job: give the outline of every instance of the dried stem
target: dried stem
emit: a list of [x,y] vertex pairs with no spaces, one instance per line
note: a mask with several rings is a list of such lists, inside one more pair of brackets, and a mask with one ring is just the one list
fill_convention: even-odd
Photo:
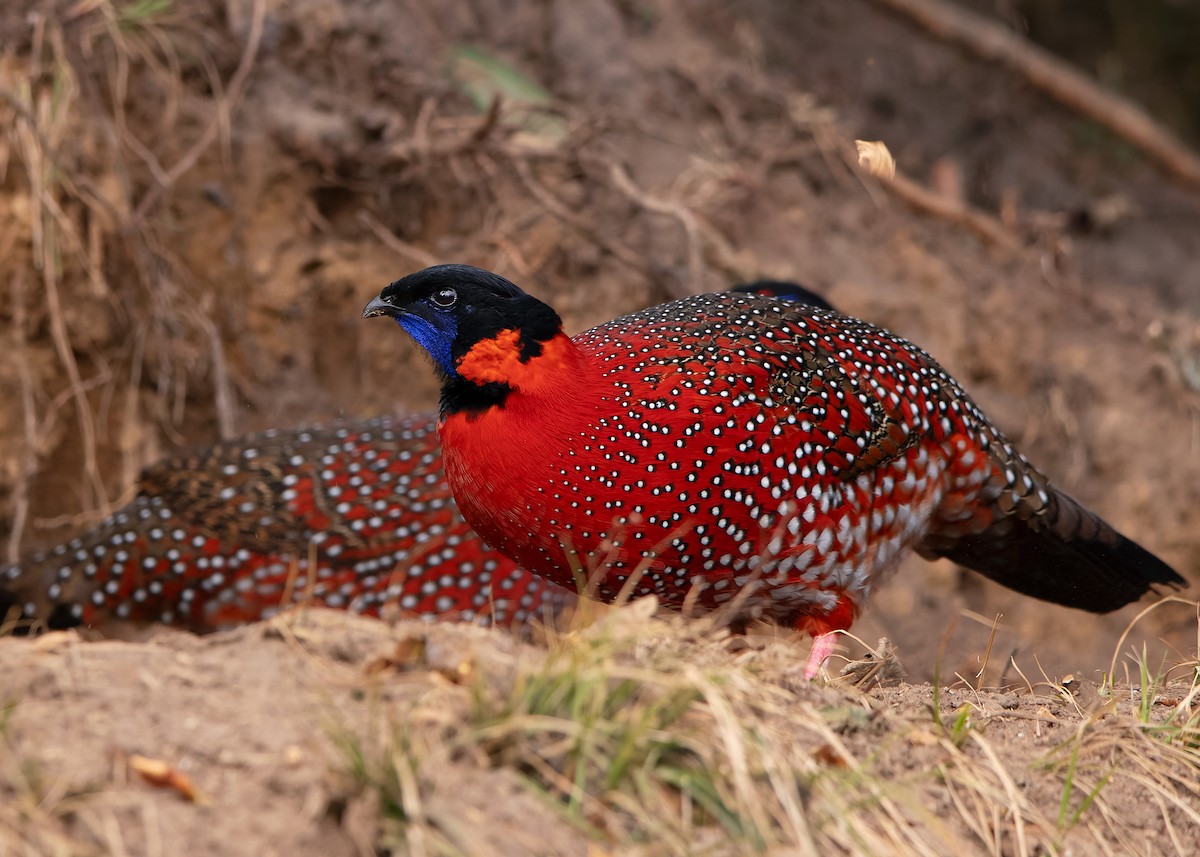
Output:
[[217,138],[222,129],[229,126],[230,116],[245,94],[246,85],[261,43],[266,11],[266,0],[256,0],[249,35],[241,57],[224,96],[218,100],[216,117],[210,122],[201,135],[177,162],[160,177],[156,176],[158,183],[146,195],[138,205],[135,214],[135,219],[141,221],[179,179],[194,167],[201,157]]

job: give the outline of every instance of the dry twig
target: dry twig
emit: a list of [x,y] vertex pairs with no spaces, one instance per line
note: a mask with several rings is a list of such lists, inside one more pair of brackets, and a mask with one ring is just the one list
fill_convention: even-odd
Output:
[[558,199],[535,178],[526,160],[514,157],[512,161],[515,175],[528,192],[551,214],[614,257],[635,270],[643,273],[647,271],[648,265],[626,246],[602,234],[591,224],[568,208],[563,202]]
[[905,15],[937,37],[966,47],[983,57],[1000,63],[1017,72],[1062,104],[1089,117],[1135,145],[1165,169],[1200,189],[1200,157],[1137,105],[1120,95],[1107,91],[1081,72],[1002,26],[958,6],[939,0],[876,0],[881,4]]
[[678,297],[697,292],[703,285],[701,279],[704,269],[704,250],[709,249],[710,261],[722,269],[722,273],[732,280],[742,279],[749,265],[723,234],[699,212],[680,201],[653,196],[638,187],[622,164],[610,163],[608,173],[614,187],[631,200],[647,211],[676,218],[683,227],[687,241],[688,289],[683,290]]
[[672,217],[680,223],[685,233],[687,248],[687,288],[684,293],[695,292],[699,290],[703,261],[700,228],[695,215],[691,209],[677,201],[658,198],[650,195],[639,189],[623,165],[614,162],[609,168],[609,176],[615,187],[630,199],[648,211]]
[[424,267],[430,267],[440,263],[439,259],[426,251],[412,244],[401,239],[368,212],[360,211],[357,216],[358,220],[365,226],[385,245],[401,256],[411,259]]
[[857,141],[860,145],[860,166],[875,177],[882,186],[913,207],[923,212],[950,222],[961,224],[972,230],[983,240],[1008,250],[1013,250],[1020,246],[1019,238],[1009,230],[997,219],[979,209],[973,208],[960,199],[937,193],[919,184],[896,170],[893,163],[889,170],[878,171],[871,165],[881,144],[871,144],[870,157],[864,157],[861,141]]

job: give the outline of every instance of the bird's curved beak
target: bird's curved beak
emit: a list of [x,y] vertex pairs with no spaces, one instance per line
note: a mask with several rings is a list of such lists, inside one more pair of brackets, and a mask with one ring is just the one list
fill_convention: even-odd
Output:
[[394,317],[400,314],[399,308],[383,300],[381,297],[377,296],[367,304],[362,313],[362,318],[369,318],[381,316],[389,316]]

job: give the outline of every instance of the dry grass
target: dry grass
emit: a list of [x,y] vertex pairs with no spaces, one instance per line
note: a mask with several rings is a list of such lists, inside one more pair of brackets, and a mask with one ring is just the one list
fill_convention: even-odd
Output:
[[[19,406],[11,416],[21,446],[7,449],[3,463],[15,523],[8,534],[8,558],[15,558],[30,519],[30,484],[43,461],[67,435],[80,454],[75,478],[80,494],[64,506],[83,509],[74,525],[91,523],[117,504],[110,483],[114,468],[101,459],[115,447],[123,459],[116,469],[127,486],[143,464],[141,445],[150,424],[178,421],[191,376],[221,362],[221,344],[205,304],[189,293],[186,271],[170,249],[170,227],[161,210],[175,182],[214,146],[228,151],[229,113],[241,95],[252,51],[223,88],[217,62],[203,45],[204,22],[168,2],[96,0],[84,3],[44,2],[20,22],[31,28],[0,34],[12,51],[0,57],[0,121],[6,129],[0,166],[17,179],[4,189],[0,209],[16,217],[6,228],[5,260],[15,273],[15,287],[0,302],[14,356],[13,372],[0,380],[16,389]],[[183,78],[191,74],[207,79],[218,97],[198,108],[187,101]],[[229,411],[227,379],[218,370],[212,378],[220,413]],[[204,128],[189,145],[193,123]],[[142,396],[143,383],[153,388],[154,396]]]
[[9,724],[17,705],[17,700],[0,699],[0,854],[16,857],[44,857],[101,853],[85,842],[64,832],[61,821],[75,809],[74,791],[63,782],[48,778],[37,762],[13,752],[9,740]]
[[[1167,669],[1132,657],[1133,683],[1048,682],[1012,689],[897,684],[862,690],[835,682],[803,680],[806,642],[791,635],[735,637],[709,620],[655,617],[648,599],[583,617],[524,645],[501,632],[460,625],[386,624],[331,611],[294,610],[270,623],[200,640],[180,634],[146,644],[84,644],[69,634],[5,642],[15,681],[0,718],[0,854],[156,853],[153,845],[221,822],[218,844],[247,823],[348,839],[361,853],[430,855],[561,854],[803,854],[1188,854],[1200,831],[1200,675],[1195,658]],[[123,758],[148,754],[188,773],[209,807],[126,774]],[[159,691],[150,696],[127,664],[143,661]],[[263,752],[277,734],[305,737],[306,750],[282,738],[283,756]],[[189,720],[241,739],[214,746]],[[53,745],[64,730],[83,730],[68,748]]]
[[388,847],[419,853],[480,853],[421,813],[425,767],[451,758],[511,771],[606,853],[723,854],[758,852],[932,855],[950,853],[1143,853],[1146,819],[1129,817],[1130,801],[1153,809],[1154,847],[1186,854],[1200,831],[1200,708],[1200,677],[1195,662],[1181,665],[1182,679],[1144,666],[1136,684],[1107,687],[1088,708],[1063,688],[1020,695],[983,690],[904,687],[864,692],[800,680],[801,653],[791,640],[749,646],[702,621],[653,619],[645,600],[549,639],[544,649],[443,662],[437,668],[450,679],[429,710],[421,702],[386,713],[382,744],[342,739],[346,763],[359,786],[378,795]]

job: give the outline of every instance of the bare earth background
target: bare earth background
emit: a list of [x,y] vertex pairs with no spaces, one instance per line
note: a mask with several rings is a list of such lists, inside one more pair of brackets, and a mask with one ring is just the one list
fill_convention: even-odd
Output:
[[[378,3],[294,2],[97,3],[0,11],[0,249],[0,499],[11,553],[87,526],[126,498],[139,468],[176,447],[265,428],[435,406],[433,375],[399,333],[359,323],[361,305],[387,281],[435,261],[465,261],[498,270],[557,306],[572,331],[665,298],[762,276],[799,280],[845,311],[893,329],[931,352],[1050,477],[1194,581],[1200,561],[1200,193],[1163,176],[1118,138],[1047,100],[1021,78],[940,42],[869,1],[715,2]],[[452,733],[470,681],[439,678],[447,668],[517,645],[478,629],[399,630],[351,617],[321,616],[307,639],[286,623],[202,639],[160,631],[138,642],[0,639],[0,799],[20,808],[20,824],[0,813],[0,853],[345,853],[412,849],[494,853],[479,830],[492,830],[510,853],[583,853],[597,838],[521,786],[526,768],[489,765],[459,747],[422,773],[434,804],[405,813],[437,821],[428,841],[384,846],[354,776],[343,782],[342,731],[374,736],[388,706],[450,698],[435,731]],[[911,559],[854,628],[867,641],[891,637],[913,682],[964,677],[963,687],[1023,687],[974,696],[1009,769],[1027,764],[1044,724],[1089,710],[1032,686],[1064,678],[1098,681],[1116,654],[1120,679],[1144,646],[1151,669],[1196,657],[1196,611],[1173,604],[1149,614],[1119,643],[1138,606],[1101,618],[1033,602],[948,565]],[[805,647],[786,635],[771,644],[763,681],[823,710],[865,709],[924,723],[940,704],[926,684],[859,693],[793,684]],[[1008,240],[984,240],[961,224],[918,214],[852,167],[854,138],[885,140],[904,174],[990,214]],[[124,752],[160,757],[191,771],[213,804],[200,807],[120,777]],[[363,669],[397,640],[427,633],[474,654],[394,669]],[[1062,840],[963,827],[948,840],[969,851],[1033,854]],[[1147,854],[1178,847],[1162,818],[1196,824],[1183,810],[1155,810],[1109,830],[1145,829]],[[489,115],[486,94],[499,85],[511,102],[537,97],[533,83],[550,93],[553,116]],[[847,752],[888,773],[865,728]],[[1039,796],[1035,781],[1025,796],[1061,823],[1058,793]],[[750,656],[726,642],[710,663],[732,669]],[[500,59],[493,67],[455,52],[465,43]],[[911,742],[918,769],[942,744]],[[688,636],[675,625],[647,623],[655,634]],[[661,832],[662,851],[688,854],[686,848]],[[546,656],[540,642],[515,660]]]

